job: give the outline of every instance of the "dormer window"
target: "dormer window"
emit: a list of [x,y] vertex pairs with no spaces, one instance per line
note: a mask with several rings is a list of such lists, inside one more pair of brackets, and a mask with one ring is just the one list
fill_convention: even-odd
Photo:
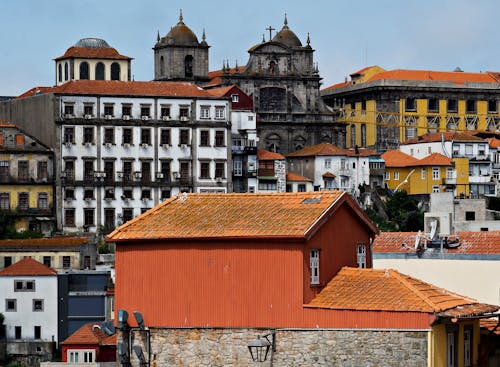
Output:
[[311,280],[311,285],[318,285],[319,283],[319,249],[314,249],[310,250],[310,260]]

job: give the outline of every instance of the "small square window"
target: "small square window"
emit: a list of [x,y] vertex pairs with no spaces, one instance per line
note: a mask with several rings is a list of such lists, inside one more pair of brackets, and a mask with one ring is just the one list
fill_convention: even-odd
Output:
[[231,99],[233,103],[235,103],[239,102],[239,95],[235,94],[233,94],[232,96],[231,94]]
[[69,256],[63,256],[62,263],[64,269],[66,269],[70,268],[71,264],[71,257]]
[[17,300],[15,299],[6,299],[6,303],[5,308],[6,312],[15,312],[17,309]]
[[42,312],[44,309],[44,304],[43,299],[33,299],[33,311],[36,312]]

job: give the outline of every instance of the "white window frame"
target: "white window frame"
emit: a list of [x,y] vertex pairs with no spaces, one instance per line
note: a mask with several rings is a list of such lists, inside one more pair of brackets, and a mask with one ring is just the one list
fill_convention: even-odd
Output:
[[67,358],[68,362],[73,363],[91,363],[95,362],[95,350],[91,349],[69,349],[67,352]]
[[225,118],[225,107],[223,106],[216,106],[215,109],[215,119],[217,119],[221,120]]
[[361,268],[366,268],[366,244],[359,243],[358,245],[357,243],[357,259],[358,267]]
[[327,168],[331,168],[331,159],[325,159],[325,162],[324,167]]
[[439,180],[441,175],[440,174],[440,168],[438,167],[432,167],[432,179],[435,180]]
[[426,179],[426,172],[427,172],[426,168],[422,168],[421,171],[421,179],[424,180]]
[[319,258],[320,250],[318,249],[311,249],[310,252],[310,260],[311,280],[311,285],[317,285],[320,283],[319,278]]
[[433,193],[439,193],[440,191],[439,185],[433,185],[432,190]]
[[231,97],[232,102],[235,103],[239,102],[239,95],[237,94],[232,94]]
[[396,171],[394,173],[394,180],[399,180],[399,173],[400,172]]
[[200,119],[210,119],[210,106],[201,106],[200,111]]
[[385,179],[386,181],[390,180],[390,172],[386,171],[385,174]]

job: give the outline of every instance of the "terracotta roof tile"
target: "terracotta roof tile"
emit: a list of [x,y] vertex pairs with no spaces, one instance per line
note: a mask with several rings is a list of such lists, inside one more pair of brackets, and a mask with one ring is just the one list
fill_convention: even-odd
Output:
[[348,81],[343,82],[337,83],[335,84],[330,86],[323,89],[322,90],[322,91],[326,91],[335,89],[351,85],[352,83]]
[[56,61],[63,59],[69,58],[102,59],[113,59],[130,60],[133,58],[119,54],[117,50],[113,48],[109,47],[103,48],[97,48],[77,47],[73,46],[68,48],[65,53],[61,56],[54,59]]
[[500,329],[499,322],[498,318],[491,318],[487,319],[481,319],[480,322],[480,326],[481,328],[485,328],[494,333],[497,335],[500,335]]
[[12,127],[17,127],[16,125],[10,122],[6,121],[0,120],[0,127],[5,127],[3,128]]
[[434,133],[430,133],[419,136],[412,139],[406,140],[403,145],[413,144],[434,142],[447,141],[484,141],[484,139],[473,135],[472,132],[466,133],[468,132],[436,132]]
[[[149,81],[145,82],[135,81],[114,81],[92,80],[73,80],[56,87],[43,89],[42,93],[70,94],[79,95],[85,94],[100,95],[140,96],[186,97],[190,97],[215,98],[212,94],[194,84],[186,82],[167,82]],[[24,96],[29,96],[29,91],[21,95]]]
[[288,172],[287,174],[286,172],[286,181],[296,181],[301,182],[305,181],[312,182],[312,180],[304,176],[302,176],[292,172]]
[[61,236],[59,237],[53,237],[30,239],[16,239],[0,240],[0,247],[10,247],[21,246],[26,248],[31,247],[35,247],[66,246],[71,247],[78,246],[85,243],[89,242],[89,239],[86,237],[69,237]]
[[287,155],[287,157],[295,157],[318,156],[327,156],[342,155],[346,155],[344,156],[351,155],[347,149],[343,149],[331,144],[327,143],[323,143],[317,145],[307,146],[299,150],[294,152]]
[[489,73],[459,72],[432,71],[426,70],[407,70],[397,69],[378,73],[368,80],[368,82],[379,80],[400,80],[405,81],[409,80],[416,81],[429,81],[448,82],[456,84],[473,83],[498,83],[497,78]]
[[417,165],[424,166],[451,166],[452,162],[453,161],[449,158],[439,153],[433,153],[421,159],[420,159]]
[[100,328],[103,322],[92,322],[83,325],[65,340],[59,344],[66,345],[76,345],[80,344],[101,345],[116,345],[116,334],[110,335],[105,334]]
[[56,271],[33,259],[29,257],[25,257],[25,258],[0,271],[0,276],[52,276],[57,274]]
[[257,149],[257,158],[260,160],[284,160],[285,158],[286,157],[281,154],[277,153],[268,151],[263,149]]
[[414,166],[418,164],[419,160],[409,155],[398,150],[389,150],[384,153],[380,156],[385,162],[386,168],[397,167],[403,167]]
[[50,92],[53,88],[54,87],[49,87],[37,86],[39,87],[34,87],[15,98],[24,98],[34,96],[38,94],[42,94],[48,92]]
[[431,313],[444,313],[453,312],[458,313],[462,316],[479,313],[493,312],[498,310],[498,306],[480,304],[474,300],[454,293],[390,269],[364,269],[343,267],[327,285],[306,307],[338,309],[384,311],[418,312]]
[[[500,231],[485,231],[471,232],[457,232],[456,234],[460,242],[460,246],[453,248],[443,248],[443,252],[449,254],[473,254],[496,255],[500,254]],[[414,245],[417,232],[382,232],[375,238],[372,249],[374,253],[398,253],[415,252]]]
[[487,138],[486,140],[488,141],[490,148],[499,148],[500,146],[500,140],[495,138]]
[[334,210],[339,205],[349,205],[359,214],[360,218],[370,230],[376,233],[377,229],[364,213],[345,192],[333,190],[321,192],[253,194],[182,194],[165,201],[154,208],[130,221],[113,231],[106,239],[111,242],[144,239],[219,238],[306,238],[326,212]]
[[234,85],[230,85],[232,86],[221,87],[209,89],[206,90],[211,94],[216,97],[224,97],[232,88],[233,90]]

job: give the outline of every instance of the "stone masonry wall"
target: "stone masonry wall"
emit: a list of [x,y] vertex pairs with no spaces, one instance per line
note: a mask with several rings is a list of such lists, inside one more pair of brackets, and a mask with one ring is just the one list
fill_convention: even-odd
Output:
[[[259,366],[295,366],[339,366],[390,367],[394,366],[423,367],[427,365],[427,331],[339,330],[276,330],[276,352],[267,361]],[[251,361],[247,345],[261,335],[269,332],[269,330],[245,329],[151,329],[151,367],[182,366],[250,366],[259,364]],[[138,360],[132,352],[132,366],[139,366]]]

